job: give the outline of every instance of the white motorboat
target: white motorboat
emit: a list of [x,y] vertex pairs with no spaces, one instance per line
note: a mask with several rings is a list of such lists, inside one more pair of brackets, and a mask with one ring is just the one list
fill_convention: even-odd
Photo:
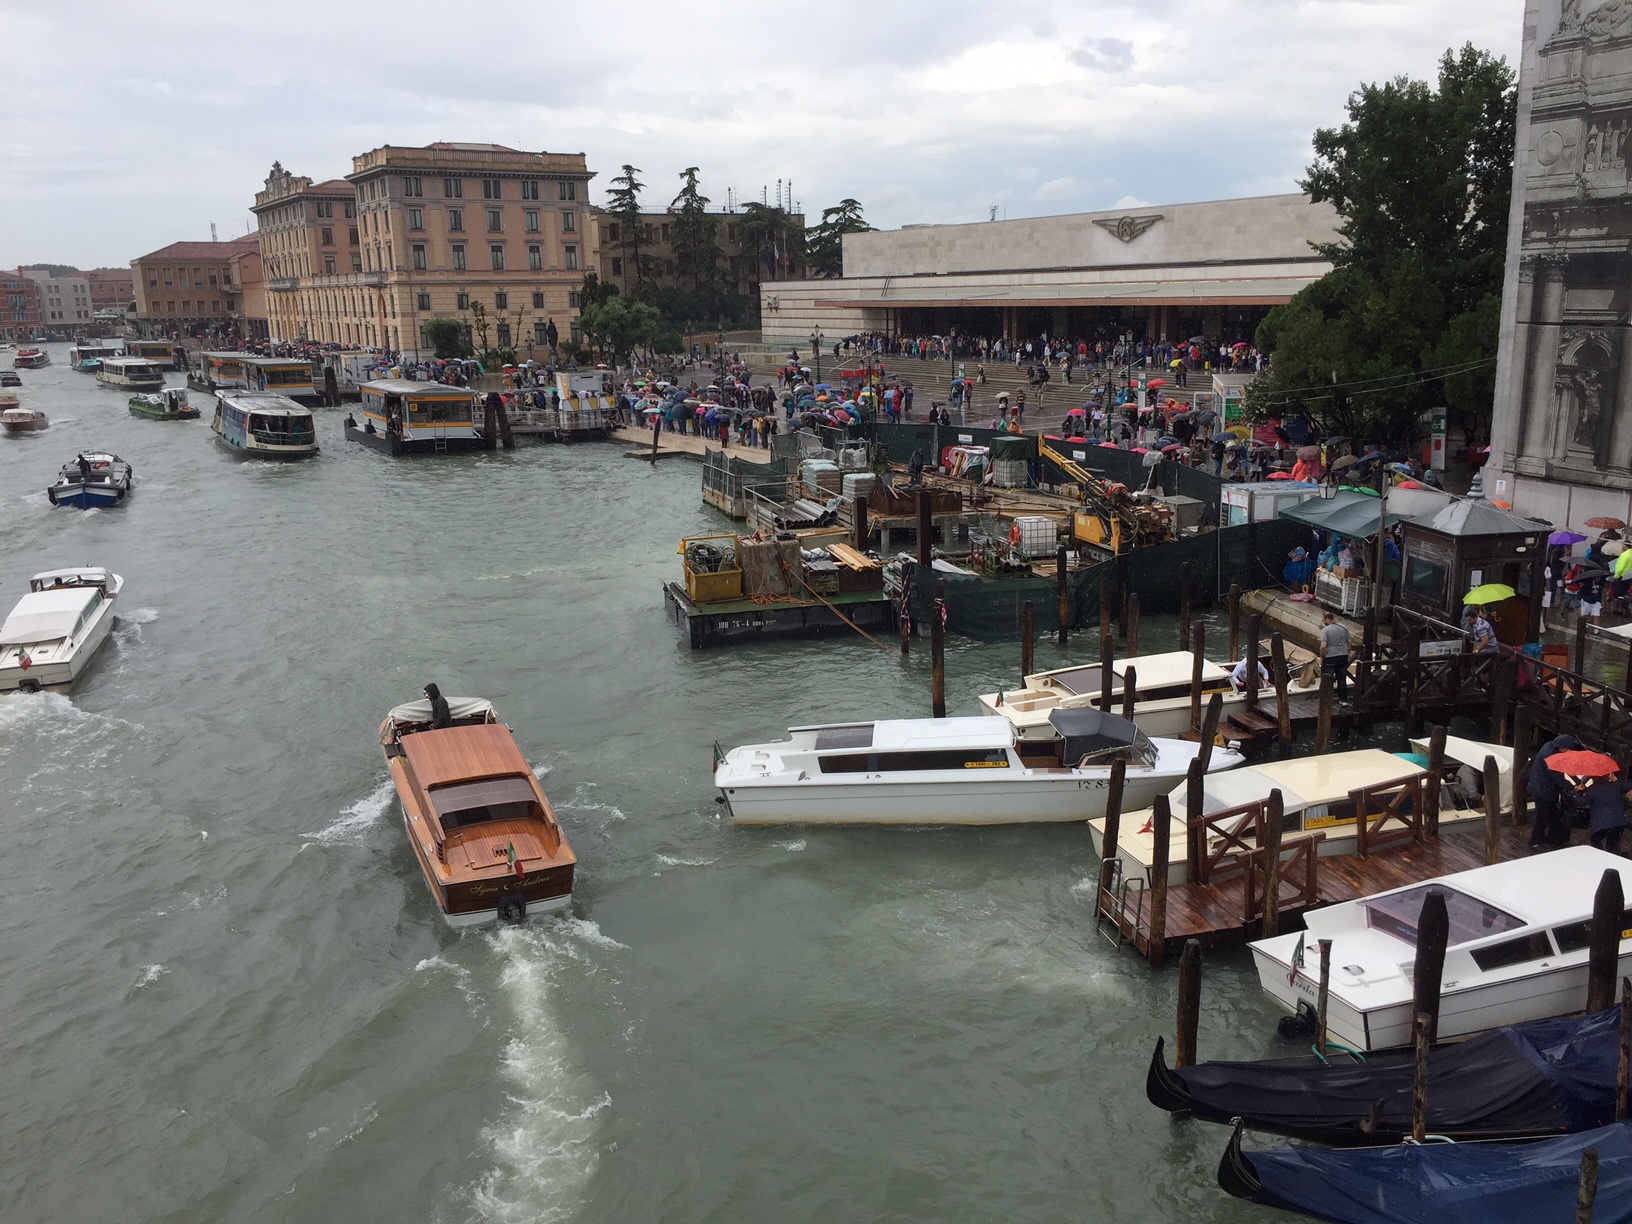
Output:
[[[1331,939],[1327,1024],[1331,1039],[1363,1053],[1411,1043],[1416,929],[1424,899],[1433,890],[1445,895],[1450,933],[1442,972],[1438,1036],[1444,1040],[1512,1024],[1579,1012],[1585,1004],[1590,923],[1595,894],[1604,870],[1619,872],[1624,895],[1632,896],[1632,862],[1589,846],[1579,846],[1452,874],[1307,913],[1307,931],[1258,941],[1251,945],[1262,988],[1290,1011],[1318,1000],[1319,939]],[[1617,978],[1632,972],[1632,922],[1623,916]]]
[[[1151,738],[1119,716],[1081,708],[1051,715],[1052,739],[1020,739],[1009,721],[982,717],[882,721],[792,728],[787,741],[742,746],[717,755],[715,783],[735,823],[979,825],[1082,821],[1103,816],[1113,760],[1125,760],[1124,806],[1148,804],[1184,777],[1200,746],[1194,742]],[[1241,763],[1239,753],[1215,748],[1210,768],[1227,769]]]
[[[1427,778],[1429,771],[1417,763],[1378,749],[1365,749],[1278,761],[1261,762],[1204,780],[1202,813],[1210,817],[1267,801],[1272,791],[1281,791],[1283,807],[1283,843],[1315,832],[1322,836],[1316,852],[1322,856],[1355,853],[1357,837],[1354,793]],[[1471,762],[1481,768],[1485,754],[1496,757],[1502,784],[1501,802],[1511,803],[1512,748],[1449,737],[1446,748],[1446,774],[1453,778],[1440,786],[1440,830],[1477,826],[1483,822],[1482,804],[1473,780],[1454,777]],[[1154,848],[1150,810],[1134,811],[1125,805],[1116,843],[1122,876],[1153,882]],[[1171,813],[1168,883],[1187,883],[1187,793],[1183,779],[1170,793]],[[1257,846],[1250,812],[1227,818],[1221,824],[1236,829],[1242,845]],[[1090,832],[1096,853],[1103,855],[1104,819],[1091,821]],[[1376,832],[1387,838],[1406,827],[1391,817]],[[1209,833],[1207,854],[1218,852],[1224,840],[1221,834]]]
[[115,601],[124,580],[102,568],[87,567],[49,571],[35,575],[30,582],[30,592],[19,601],[0,628],[0,691],[68,691],[108,638],[113,623]]
[[[1176,736],[1191,731],[1192,687],[1196,673],[1194,653],[1187,650],[1117,659],[1112,664],[1113,711],[1121,711],[1126,673],[1135,672],[1134,722],[1150,736]],[[1049,715],[1054,710],[1097,706],[1102,694],[1101,663],[1096,662],[1027,675],[1021,688],[979,696],[982,714],[1007,717],[1022,738],[1050,738]],[[1234,688],[1226,668],[1204,659],[1201,665],[1201,703],[1204,707],[1214,692],[1222,694],[1224,717],[1246,701],[1246,692]],[[1288,646],[1288,667],[1293,677],[1290,691],[1307,691],[1312,653]],[[1272,684],[1263,680],[1259,698],[1274,703]],[[1267,643],[1260,656],[1266,671],[1271,663]]]

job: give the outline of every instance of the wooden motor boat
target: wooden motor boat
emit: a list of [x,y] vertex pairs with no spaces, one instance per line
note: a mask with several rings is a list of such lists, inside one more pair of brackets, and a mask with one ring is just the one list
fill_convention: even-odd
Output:
[[53,506],[69,506],[84,509],[115,506],[122,502],[134,482],[133,470],[130,465],[114,454],[102,452],[86,452],[63,466],[55,483],[46,490]]
[[169,388],[156,393],[134,395],[129,402],[129,411],[133,416],[162,421],[191,420],[199,419],[201,414],[189,405],[187,392],[180,388]]
[[100,568],[76,568],[43,572],[30,579],[30,593],[23,597],[0,627],[0,691],[67,691],[108,638],[114,619],[114,603],[122,586],[123,578]]
[[[1127,720],[1092,709],[1056,710],[1051,716],[1052,740],[1020,739],[1008,721],[983,717],[903,720],[793,728],[787,741],[742,746],[718,755],[714,783],[736,824],[782,823],[976,825],[1082,821],[1104,815],[1112,762],[1125,761],[1124,803],[1147,803],[1182,782],[1199,749],[1198,743],[1168,739],[1153,740]],[[1230,769],[1241,762],[1239,753],[1217,748],[1211,753],[1211,769]]]
[[570,903],[576,861],[550,805],[508,727],[498,721],[490,703],[480,698],[449,698],[452,726],[434,730],[430,701],[422,699],[393,708],[380,727],[380,738],[390,773],[402,806],[406,832],[433,896],[449,925],[462,926],[499,919],[519,923],[529,912],[559,909]]
[[[1318,991],[1318,940],[1331,939],[1327,1024],[1331,1040],[1363,1053],[1406,1045],[1411,1041],[1416,930],[1424,899],[1433,891],[1445,896],[1450,932],[1442,970],[1438,1035],[1441,1040],[1578,1011],[1585,1000],[1590,925],[1596,889],[1606,869],[1620,873],[1624,895],[1632,896],[1632,862],[1588,845],[1575,847],[1460,872],[1306,913],[1307,931],[1257,941],[1251,945],[1262,988],[1290,1012],[1302,1001],[1315,1005]],[[1616,977],[1632,973],[1632,930],[1623,929]]]
[[0,395],[0,428],[7,436],[17,436],[38,432],[47,428],[48,420],[44,412],[19,406],[15,396]]

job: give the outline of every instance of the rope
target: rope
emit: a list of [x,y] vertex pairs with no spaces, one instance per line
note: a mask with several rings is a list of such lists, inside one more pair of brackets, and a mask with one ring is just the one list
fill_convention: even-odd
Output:
[[778,548],[775,553],[779,565],[787,578],[803,587],[809,594],[825,606],[844,623],[866,639],[882,649],[889,650],[889,647],[862,629],[822,595],[809,586],[801,577],[791,571],[786,559]]

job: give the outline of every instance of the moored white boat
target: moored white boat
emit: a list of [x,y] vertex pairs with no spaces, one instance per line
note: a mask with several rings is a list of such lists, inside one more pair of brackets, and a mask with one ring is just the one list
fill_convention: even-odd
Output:
[[[1438,1036],[1442,1041],[1510,1024],[1579,1012],[1585,1004],[1590,923],[1595,894],[1604,870],[1618,871],[1624,895],[1632,896],[1632,862],[1589,846],[1578,846],[1452,874],[1306,913],[1307,931],[1258,941],[1251,945],[1261,987],[1289,1011],[1317,1001],[1319,970],[1318,940],[1331,939],[1327,1025],[1331,1039],[1362,1053],[1411,1043],[1416,929],[1424,899],[1432,890],[1445,894],[1450,933],[1441,978]],[[1617,977],[1632,973],[1632,923],[1623,915]]]
[[[1193,742],[1166,739],[1154,740],[1120,717],[1093,710],[1070,710],[1052,715],[1053,740],[1020,740],[1007,720],[981,718],[890,720],[793,728],[787,741],[742,746],[718,755],[714,783],[736,824],[822,823],[831,824],[979,825],[1082,821],[1103,815],[1112,763],[1118,756],[1125,761],[1124,805],[1146,804],[1181,781],[1200,747]],[[1240,754],[1215,748],[1210,767],[1226,770],[1240,763]]]
[[68,691],[109,636],[114,618],[114,603],[124,580],[102,568],[87,567],[46,571],[31,578],[30,592],[19,601],[0,628],[0,691]]

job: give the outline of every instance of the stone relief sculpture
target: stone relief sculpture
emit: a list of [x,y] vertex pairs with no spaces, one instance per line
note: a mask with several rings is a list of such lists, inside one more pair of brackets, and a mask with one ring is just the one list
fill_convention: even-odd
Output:
[[[1579,16],[1580,0],[1566,0],[1564,7],[1565,20],[1561,22],[1561,28],[1573,28],[1578,24],[1580,29],[1590,37],[1613,37],[1632,30],[1632,0],[1606,0],[1584,17]],[[1572,9],[1576,20],[1565,27]]]

